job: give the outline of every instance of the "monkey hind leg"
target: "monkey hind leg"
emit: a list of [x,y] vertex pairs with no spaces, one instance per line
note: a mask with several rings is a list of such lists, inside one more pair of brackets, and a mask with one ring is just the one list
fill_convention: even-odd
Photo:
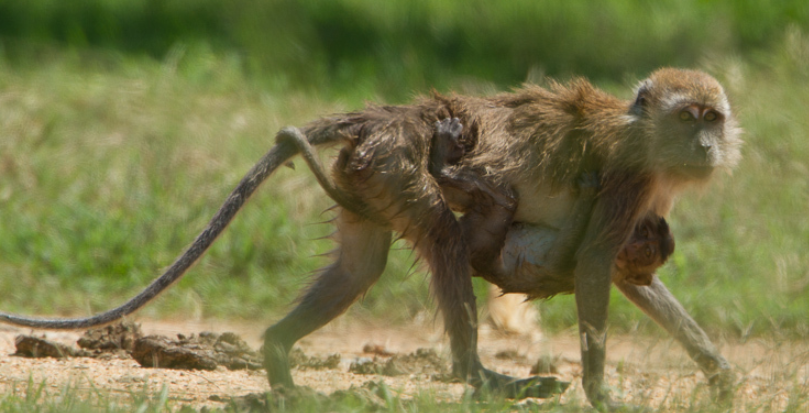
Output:
[[357,216],[343,209],[337,219],[339,248],[336,252],[336,261],[323,269],[314,282],[301,297],[297,306],[284,318],[266,330],[264,349],[265,365],[271,386],[294,386],[288,363],[288,352],[297,341],[340,315],[378,280],[386,265],[391,239],[391,232]]

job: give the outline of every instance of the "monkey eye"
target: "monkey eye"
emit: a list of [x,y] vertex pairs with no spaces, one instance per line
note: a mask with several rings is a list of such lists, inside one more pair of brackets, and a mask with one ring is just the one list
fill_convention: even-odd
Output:
[[642,235],[644,239],[649,239],[650,235],[649,229],[646,227],[645,226],[642,230]]
[[648,248],[648,246],[645,250],[645,254],[646,258],[650,258],[652,256],[652,252],[651,248]]
[[703,117],[705,121],[710,122],[717,120],[718,116],[716,112],[713,111],[709,111],[705,113],[704,117]]
[[679,114],[679,119],[684,122],[688,122],[696,120],[695,119],[692,113],[687,110],[681,110]]

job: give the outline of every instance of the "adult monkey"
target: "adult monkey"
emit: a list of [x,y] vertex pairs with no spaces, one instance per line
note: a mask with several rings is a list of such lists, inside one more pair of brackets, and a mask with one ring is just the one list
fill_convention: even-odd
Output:
[[[648,214],[667,216],[676,195],[689,185],[706,183],[716,169],[734,166],[740,156],[738,130],[722,87],[711,76],[695,71],[662,69],[640,84],[633,101],[622,101],[597,89],[582,79],[565,86],[553,83],[551,90],[530,86],[516,92],[487,98],[433,96],[410,106],[376,107],[312,122],[301,130],[313,145],[344,144],[333,170],[335,183],[360,214],[342,209],[337,218],[339,248],[336,261],[323,271],[292,312],[265,332],[265,359],[271,385],[293,385],[285,354],[297,340],[339,315],[377,280],[384,268],[393,231],[410,241],[433,273],[433,289],[451,341],[454,373],[476,386],[486,383],[511,395],[545,395],[556,387],[552,381],[517,380],[484,369],[476,352],[477,337],[475,303],[470,280],[469,255],[458,224],[427,168],[434,122],[452,115],[479,128],[478,144],[462,161],[517,190],[520,199],[515,220],[561,228],[575,199],[574,180],[584,170],[599,170],[602,188],[576,257],[574,282],[582,343],[583,384],[591,404],[613,406],[603,382],[606,315],[614,260],[638,222]],[[119,308],[86,319],[40,320],[5,314],[0,319],[14,324],[43,328],[81,328],[107,323],[135,310],[179,278],[204,252],[261,182],[277,167],[299,152],[293,141],[281,139],[251,170],[187,251],[142,293]],[[723,382],[732,377],[728,363],[656,277],[648,288],[615,281],[620,290],[681,341],[712,382]],[[289,128],[279,133],[279,139],[296,132]]]

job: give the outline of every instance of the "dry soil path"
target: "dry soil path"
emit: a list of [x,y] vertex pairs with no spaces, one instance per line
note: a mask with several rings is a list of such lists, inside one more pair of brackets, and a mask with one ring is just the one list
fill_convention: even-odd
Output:
[[[214,371],[191,371],[144,368],[131,359],[114,358],[107,360],[84,358],[54,359],[49,358],[33,359],[12,356],[15,336],[32,331],[1,326],[0,331],[0,393],[26,393],[30,378],[35,383],[45,382],[45,392],[52,394],[62,391],[68,383],[80,389],[103,389],[123,397],[146,388],[156,392],[165,386],[171,398],[182,404],[222,406],[210,396],[223,398],[267,391],[269,387],[263,371],[231,371],[221,368]],[[375,357],[362,351],[366,344],[374,344],[392,353],[410,354],[420,348],[430,348],[448,360],[448,344],[439,327],[430,325],[386,326],[346,321],[334,323],[300,342],[299,346],[308,356],[324,356],[338,352],[342,359],[338,369],[330,370],[295,369],[294,380],[326,394],[370,381],[384,380],[392,390],[406,397],[428,388],[439,399],[458,400],[466,389],[465,385],[435,381],[428,374],[391,377],[348,373],[348,365],[357,359]],[[648,405],[687,405],[694,395],[706,397],[705,379],[681,349],[670,340],[614,336],[609,340],[607,377],[615,395],[627,401]],[[775,408],[784,406],[797,385],[806,389],[809,375],[809,344],[751,341],[744,344],[724,345],[722,351],[736,368],[741,378],[736,398],[743,401],[767,401]],[[580,381],[579,346],[574,334],[564,333],[542,339],[506,335],[482,330],[479,347],[484,364],[504,374],[526,377],[539,358],[550,359],[556,376],[573,384],[560,399],[562,403],[586,404]],[[260,345],[260,333],[265,326],[254,327],[245,323],[221,321],[193,322],[175,322],[140,320],[144,333],[171,336],[209,331],[237,333],[256,350]],[[74,345],[79,333],[46,332],[48,339]]]

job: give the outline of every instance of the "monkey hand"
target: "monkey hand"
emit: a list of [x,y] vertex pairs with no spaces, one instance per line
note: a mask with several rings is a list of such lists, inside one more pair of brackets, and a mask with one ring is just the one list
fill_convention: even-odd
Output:
[[513,189],[506,187],[499,187],[495,188],[491,186],[480,185],[480,189],[487,194],[498,207],[510,212],[513,214],[517,208],[519,199]]
[[475,392],[475,396],[481,396],[485,394],[490,394],[512,399],[521,399],[530,397],[539,398],[548,398],[564,392],[570,384],[569,382],[560,381],[554,377],[544,377],[536,376],[524,379],[518,379],[491,371],[483,368],[479,373],[478,377],[470,380],[470,384],[476,388]]
[[450,138],[450,139],[454,144],[458,144],[458,140],[462,131],[463,127],[461,123],[459,118],[454,117],[452,118],[446,118],[435,123],[436,130],[439,135]]

